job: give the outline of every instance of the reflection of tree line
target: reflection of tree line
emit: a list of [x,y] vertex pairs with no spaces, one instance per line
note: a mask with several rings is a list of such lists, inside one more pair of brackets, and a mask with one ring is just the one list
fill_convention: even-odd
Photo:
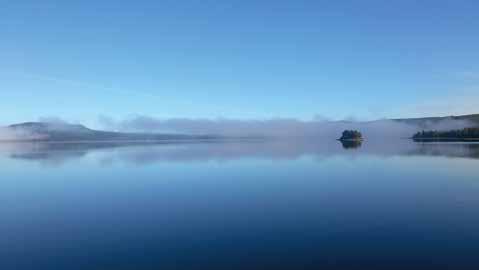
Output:
[[473,159],[479,159],[479,143],[434,143],[424,142],[422,143],[418,143],[415,150],[408,153],[410,155],[433,156],[459,157],[465,157]]
[[[370,141],[367,145],[363,145],[361,141],[343,141],[339,144],[332,141],[286,141],[274,140],[272,141],[213,143],[182,143],[160,144],[114,144],[90,143],[77,144],[73,143],[63,144],[0,144],[0,155],[6,156],[12,159],[38,161],[56,165],[68,161],[84,158],[91,153],[100,152],[94,157],[136,164],[143,164],[159,162],[186,162],[225,161],[243,158],[254,158],[274,160],[285,160],[297,159],[305,155],[322,158],[338,155],[356,155],[393,156],[397,155],[408,156],[412,155],[460,157],[469,158],[479,158],[479,144],[469,143],[414,143],[408,140],[400,140],[389,142]],[[358,149],[362,151],[345,151],[342,149]]]
[[79,142],[65,143],[43,142],[22,142],[18,143],[0,143],[0,155],[3,153],[7,153],[10,158],[14,159],[38,161],[44,161],[50,165],[59,165],[64,163],[69,160],[79,159],[85,157],[88,153],[105,149],[113,149],[129,147],[136,145],[149,145],[152,143],[144,142],[139,143],[131,142],[133,143],[111,142],[91,142],[83,143]]

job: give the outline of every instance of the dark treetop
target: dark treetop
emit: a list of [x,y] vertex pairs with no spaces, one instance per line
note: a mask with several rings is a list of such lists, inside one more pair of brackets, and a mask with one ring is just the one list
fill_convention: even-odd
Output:
[[344,130],[341,137],[339,140],[344,141],[348,140],[351,141],[360,141],[363,139],[362,135],[359,131],[353,130]]

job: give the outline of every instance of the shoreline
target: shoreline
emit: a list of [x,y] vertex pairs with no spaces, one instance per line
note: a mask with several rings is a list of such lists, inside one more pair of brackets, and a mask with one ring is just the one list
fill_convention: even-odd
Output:
[[479,138],[409,138],[412,140],[416,142],[479,142]]

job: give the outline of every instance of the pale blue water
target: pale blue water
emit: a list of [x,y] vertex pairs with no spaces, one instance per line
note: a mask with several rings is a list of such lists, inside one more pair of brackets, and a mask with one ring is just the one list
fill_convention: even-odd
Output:
[[318,143],[282,141],[266,142],[249,142],[169,144],[151,145],[56,144],[0,144],[1,179],[0,184],[0,269],[329,269],[409,269],[413,266],[434,269],[477,269],[479,263],[479,144],[417,144],[407,141],[383,143],[365,143],[360,147],[345,148],[336,141]]

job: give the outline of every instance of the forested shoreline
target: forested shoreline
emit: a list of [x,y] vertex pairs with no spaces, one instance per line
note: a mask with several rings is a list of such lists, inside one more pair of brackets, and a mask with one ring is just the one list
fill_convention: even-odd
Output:
[[427,140],[434,141],[479,141],[479,128],[465,128],[460,130],[440,131],[422,131],[417,133],[413,135],[412,139],[419,141],[429,141]]

